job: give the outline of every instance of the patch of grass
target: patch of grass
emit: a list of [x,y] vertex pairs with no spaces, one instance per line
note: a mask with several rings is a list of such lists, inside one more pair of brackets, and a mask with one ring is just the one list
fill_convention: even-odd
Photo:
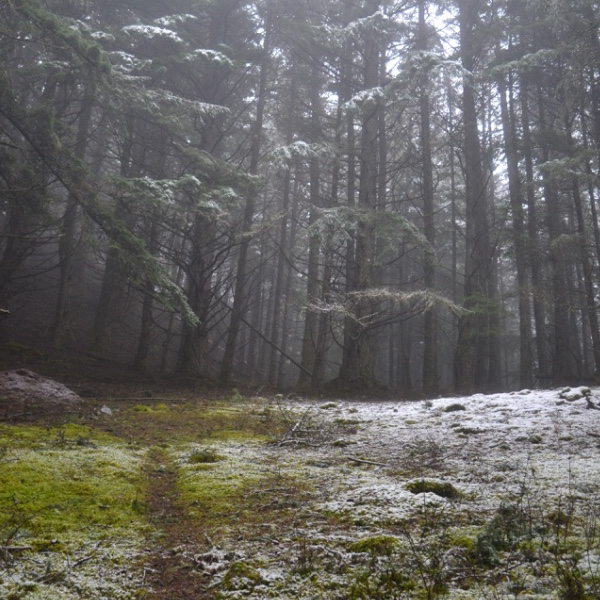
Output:
[[117,420],[113,417],[104,419],[103,424],[107,431],[129,440],[141,440],[150,444],[159,444],[188,443],[211,437],[218,439],[232,439],[236,437],[245,439],[258,438],[263,440],[279,434],[283,429],[282,419],[279,412],[265,409],[264,403],[248,401],[244,404],[220,401],[213,401],[202,403],[174,403],[168,406],[163,403],[155,406],[151,404],[139,404],[121,411]]

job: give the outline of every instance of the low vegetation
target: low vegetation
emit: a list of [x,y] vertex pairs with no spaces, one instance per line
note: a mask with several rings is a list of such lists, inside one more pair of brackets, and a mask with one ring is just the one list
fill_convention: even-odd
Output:
[[[464,399],[457,411],[451,402],[399,404],[335,402],[326,407],[262,398],[243,399],[236,394],[219,400],[199,401],[184,397],[112,402],[110,411],[98,411],[51,428],[32,423],[0,425],[0,597],[10,600],[69,600],[84,597],[92,600],[241,599],[326,600],[526,598],[530,600],[592,600],[600,595],[600,501],[595,437],[584,434],[589,418],[577,405],[557,405],[561,416],[533,399],[527,407],[534,419],[527,423],[522,409],[506,399]],[[455,435],[457,426],[479,430],[479,435]]]

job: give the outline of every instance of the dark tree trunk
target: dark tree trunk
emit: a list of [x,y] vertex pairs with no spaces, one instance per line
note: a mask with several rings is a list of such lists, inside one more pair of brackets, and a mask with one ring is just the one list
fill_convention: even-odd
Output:
[[489,316],[494,309],[491,288],[493,263],[488,218],[488,200],[482,165],[481,146],[478,127],[474,85],[472,80],[475,61],[474,30],[478,17],[477,8],[480,3],[476,0],[460,0],[460,37],[462,65],[466,74],[463,78],[462,108],[464,124],[464,155],[466,218],[466,249],[464,295],[464,307],[467,311],[459,318],[457,346],[455,360],[455,391],[466,393],[474,391],[477,383],[487,381],[487,373],[481,372],[485,367],[479,359],[482,354],[486,354],[490,339]]
[[505,152],[509,185],[509,194],[512,217],[513,235],[517,273],[517,286],[519,317],[519,378],[521,387],[528,388],[533,386],[533,365],[531,317],[531,307],[530,303],[531,293],[528,274],[529,259],[528,244],[524,219],[525,207],[519,166],[518,149],[512,98],[512,92],[510,103],[507,98],[507,91],[505,82],[501,79],[498,85],[500,94],[501,114]]
[[[370,316],[378,311],[378,300],[369,294],[375,286],[376,232],[373,221],[373,213],[377,208],[378,112],[377,101],[363,107],[360,154],[359,206],[362,213],[358,219],[356,234],[354,285],[350,305],[350,314],[346,321],[343,358],[339,377],[343,385],[352,384],[361,387],[371,387],[375,385],[375,373],[376,333],[369,324]],[[379,49],[376,39],[365,39],[363,71],[363,81],[365,89],[369,90],[377,87],[379,70]]]
[[[420,79],[420,95],[419,102],[421,155],[424,235],[430,246],[423,255],[424,283],[426,289],[434,290],[436,277],[435,268],[435,217],[433,167],[431,143],[431,110],[429,93],[430,79],[427,71],[423,70]],[[435,307],[425,311],[423,325],[423,354],[422,385],[424,394],[433,394],[438,391],[437,328],[437,316]],[[426,16],[427,0],[421,0],[418,7],[419,29],[417,49],[424,51],[428,50],[427,37]]]
[[[246,199],[243,224],[243,234],[238,257],[234,296],[224,353],[221,363],[219,378],[221,384],[227,385],[231,379],[238,337],[239,329],[246,311],[247,301],[245,294],[247,286],[248,253],[251,240],[250,233],[255,212],[256,194],[251,190]],[[263,126],[266,97],[267,75],[269,59],[271,30],[269,13],[268,12],[264,22],[265,32],[261,64],[255,121],[253,127],[249,173],[253,175],[257,174],[258,170],[263,131]]]

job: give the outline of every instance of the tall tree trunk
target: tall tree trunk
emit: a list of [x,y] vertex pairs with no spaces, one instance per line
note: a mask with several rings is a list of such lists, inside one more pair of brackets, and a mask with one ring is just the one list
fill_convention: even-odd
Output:
[[473,69],[475,62],[474,31],[478,18],[477,9],[479,2],[475,0],[460,0],[459,5],[461,60],[464,71],[463,82],[462,107],[464,126],[464,155],[466,218],[466,248],[464,298],[465,313],[460,317],[455,363],[455,389],[460,392],[473,392],[477,383],[487,380],[487,374],[481,371],[483,366],[478,358],[488,345],[490,337],[488,319],[490,312],[496,308],[491,305],[493,298],[490,290],[493,264],[488,219],[488,200],[482,165],[481,146],[479,135],[473,78]]
[[[544,171],[542,176],[544,196],[547,207],[547,226],[549,238],[549,254],[552,282],[553,318],[554,332],[553,341],[552,374],[553,383],[557,385],[570,381],[576,377],[577,367],[574,359],[575,351],[571,346],[569,315],[569,295],[567,283],[568,279],[567,266],[564,251],[557,242],[564,232],[561,216],[561,205],[555,188],[548,173]],[[544,94],[542,87],[538,85],[537,96],[540,130],[546,140],[549,136]],[[541,148],[543,164],[550,160],[550,150],[545,143]]]
[[[247,281],[248,253],[251,240],[250,234],[254,217],[256,199],[255,192],[251,191],[247,196],[244,214],[242,239],[239,250],[233,303],[225,348],[220,368],[219,379],[222,385],[227,385],[231,379],[239,329],[246,310],[246,301],[245,294]],[[256,113],[253,129],[249,170],[250,175],[256,175],[258,170],[263,131],[264,114],[266,101],[267,74],[269,61],[271,29],[270,20],[270,11],[268,7],[264,24],[265,30],[260,71]]]
[[519,378],[521,387],[528,388],[533,386],[533,361],[532,348],[533,342],[531,324],[531,307],[530,303],[531,291],[529,283],[528,270],[529,263],[528,245],[524,220],[525,207],[519,165],[518,150],[512,96],[511,92],[510,107],[507,97],[507,90],[504,80],[500,79],[498,85],[500,96],[502,127],[509,185],[509,194],[512,217],[513,235],[517,273],[517,285],[519,320]]
[[[305,387],[311,384],[315,367],[318,332],[318,315],[312,306],[318,303],[320,296],[319,273],[320,241],[315,229],[321,203],[319,158],[313,155],[310,159],[310,187],[309,230],[309,248],[307,274],[307,310],[305,315],[301,362],[303,369],[300,374],[299,385]],[[320,133],[320,115],[321,109],[319,75],[316,65],[312,67],[310,89],[312,142],[316,142]]]
[[[373,214],[377,207],[378,113],[378,102],[373,101],[363,106],[360,154],[359,206],[361,211],[358,220],[356,235],[355,268],[354,279],[355,286],[351,298],[350,316],[346,321],[345,344],[339,378],[344,385],[349,383],[363,387],[372,387],[375,383],[375,333],[369,324],[369,317],[378,311],[378,301],[370,295],[369,291],[375,287],[376,233],[373,221]],[[364,41],[363,83],[366,91],[377,87],[379,70],[379,51],[377,41],[374,37]]]
[[201,213],[196,213],[192,230],[189,249],[190,257],[186,270],[188,282],[187,291],[188,302],[190,307],[199,320],[197,325],[184,325],[183,337],[180,350],[178,372],[184,375],[192,377],[206,377],[210,375],[210,358],[208,354],[208,321],[213,294],[211,282],[213,256],[210,248],[215,236],[215,225]]
[[[579,260],[581,265],[586,303],[583,311],[589,322],[589,332],[591,337],[596,377],[600,373],[600,335],[596,301],[596,295],[594,287],[593,269],[588,252],[588,236],[579,183],[576,177],[571,177],[571,189],[575,212],[578,241]],[[568,135],[568,140],[572,154],[574,151],[574,143],[572,135],[572,123],[566,114],[565,116],[565,129]]]
[[546,311],[546,299],[543,269],[544,262],[540,248],[538,211],[535,190],[533,143],[530,128],[530,117],[528,93],[530,86],[527,78],[523,77],[520,82],[521,127],[523,134],[523,150],[525,162],[526,189],[528,224],[527,230],[529,241],[529,262],[531,269],[533,312],[535,327],[535,343],[536,347],[538,371],[537,375],[539,383],[542,387],[550,383],[551,363]]
[[[55,312],[50,331],[50,338],[53,344],[59,345],[64,337],[69,310],[69,300],[71,293],[71,286],[73,274],[77,241],[77,229],[79,217],[79,205],[73,196],[69,194],[64,215],[63,214],[61,235],[59,239],[59,284]],[[75,157],[83,163],[89,139],[89,133],[95,96],[95,86],[89,82],[86,86],[81,105],[74,151]]]
[[[275,300],[274,315],[281,315],[283,306],[287,303],[287,296],[285,292],[289,276],[288,262],[289,258],[288,238],[290,201],[292,178],[292,171],[294,167],[294,160],[286,167],[282,195],[282,215],[279,234],[279,251],[277,261],[277,267],[275,287]],[[280,344],[280,328],[285,326],[285,322],[275,317],[271,333],[271,343],[269,371],[269,382],[273,385],[277,385],[279,377],[279,366],[281,355],[274,349]],[[296,69],[292,66],[289,104],[286,128],[286,146],[292,144],[294,133],[297,87],[297,78]]]
[[[94,350],[100,353],[104,350],[109,338],[109,326],[116,302],[126,283],[123,273],[124,271],[119,250],[111,245],[107,251],[101,288],[95,315],[93,330],[93,342]],[[125,116],[125,126],[124,141],[120,159],[120,176],[125,177],[139,177],[141,166],[140,146],[134,153],[134,147],[136,132],[136,123],[135,118],[131,113]],[[129,230],[133,227],[133,217],[122,201],[118,201],[114,211],[114,216],[118,221],[122,221]]]
[[[143,296],[140,327],[137,348],[133,363],[134,369],[142,372],[146,370],[148,356],[150,349],[152,320],[154,304],[154,297],[155,291],[154,286],[151,282],[146,281],[143,288]],[[157,252],[160,216],[157,211],[153,211],[148,243],[149,251],[155,257]]]
[[[419,100],[422,182],[424,235],[431,248],[425,250],[423,257],[424,283],[426,289],[434,290],[436,278],[435,267],[435,213],[432,152],[431,145],[431,110],[429,92],[430,78],[425,66],[420,78],[420,96]],[[438,388],[437,319],[436,309],[433,307],[425,312],[423,324],[423,355],[422,386],[424,394],[435,394]],[[420,0],[418,10],[419,30],[417,48],[424,52],[428,50],[426,19],[426,9],[428,4],[426,0]]]

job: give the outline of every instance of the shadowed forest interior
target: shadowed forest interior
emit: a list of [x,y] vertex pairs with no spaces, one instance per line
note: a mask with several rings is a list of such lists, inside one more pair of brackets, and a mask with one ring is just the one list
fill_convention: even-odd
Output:
[[406,395],[530,388],[595,380],[600,372],[600,329],[598,325],[600,157],[600,6],[588,0],[292,0],[10,0],[0,3],[0,335],[3,345],[46,343],[133,367],[141,372],[183,375],[229,386],[242,384],[318,390],[326,385],[346,391],[386,387]]

